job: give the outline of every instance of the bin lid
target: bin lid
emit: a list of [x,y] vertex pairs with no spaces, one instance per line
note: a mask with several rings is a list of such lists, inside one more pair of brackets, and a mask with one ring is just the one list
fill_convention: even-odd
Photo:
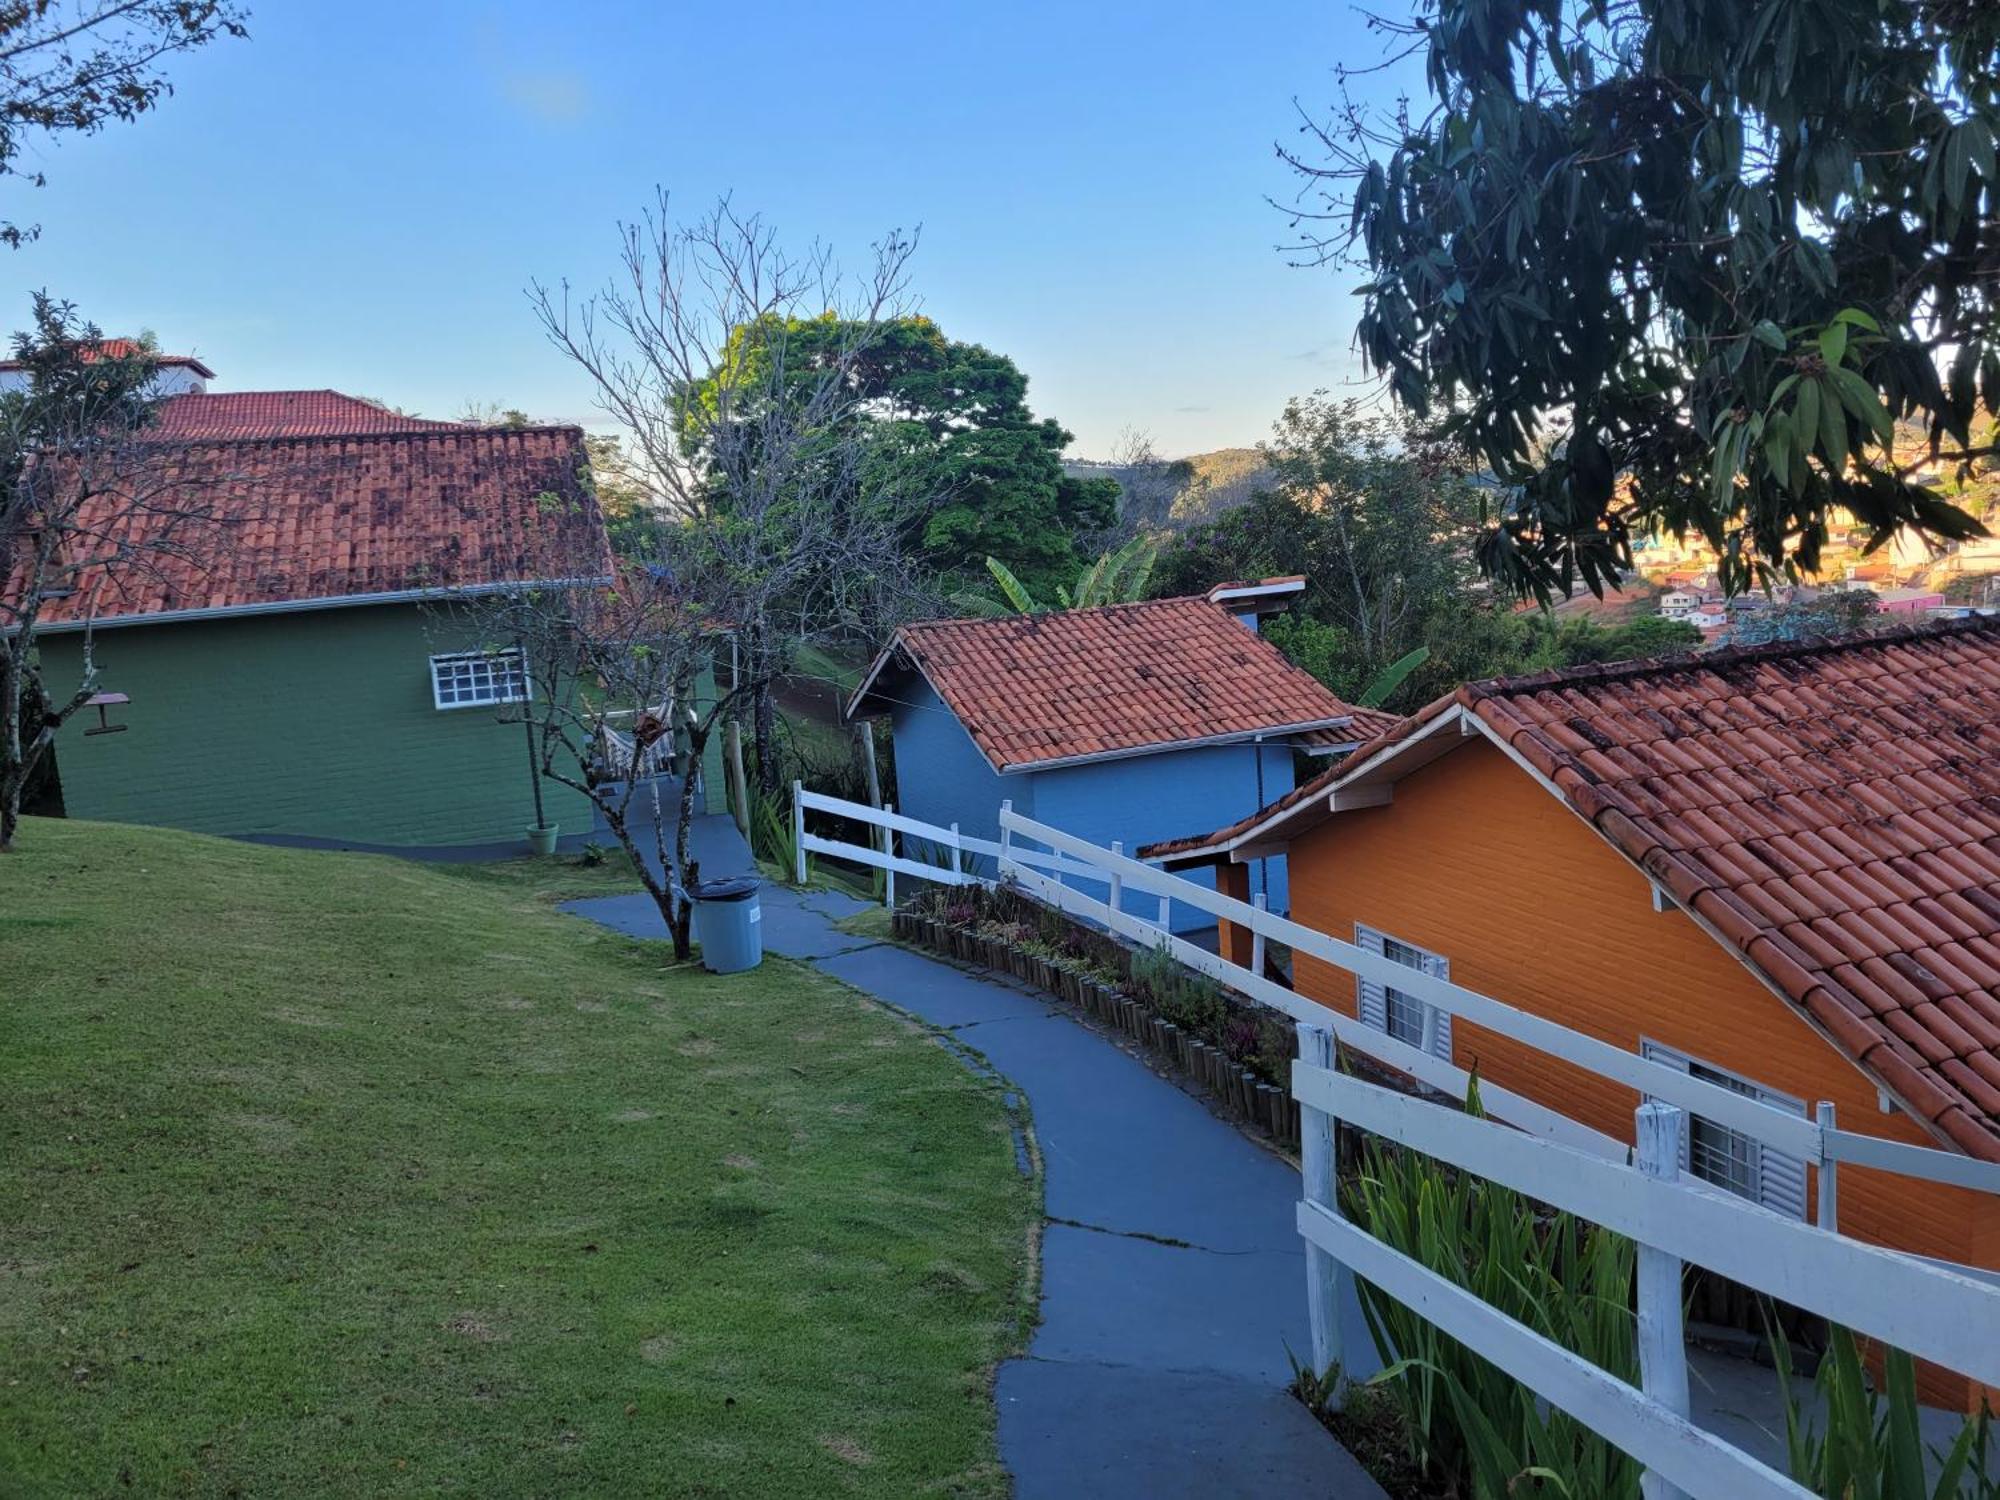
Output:
[[730,877],[697,882],[691,889],[691,895],[696,901],[713,902],[731,902],[745,900],[755,895],[760,886],[760,881],[749,877]]

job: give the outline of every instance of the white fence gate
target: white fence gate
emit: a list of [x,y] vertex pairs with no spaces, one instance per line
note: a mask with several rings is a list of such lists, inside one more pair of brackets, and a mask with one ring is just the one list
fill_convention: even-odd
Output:
[[[2000,1286],[1993,1275],[1864,1244],[1837,1233],[1837,1173],[1842,1162],[2000,1195],[2000,1164],[1839,1129],[1829,1104],[1808,1118],[1563,1026],[1148,865],[1002,808],[997,842],[794,787],[800,880],[807,850],[945,884],[1003,881],[1053,908],[1154,947],[1298,1023],[1300,1050],[1292,1085],[1304,1121],[1299,1229],[1308,1246],[1308,1304],[1318,1369],[1340,1362],[1343,1280],[1359,1274],[1632,1455],[1646,1467],[1648,1497],[1807,1497],[1811,1492],[1689,1420],[1679,1268],[1689,1262],[1990,1385],[2000,1385]],[[1334,1125],[1339,1119],[1630,1237],[1638,1247],[1642,1385],[1636,1388],[1554,1344],[1341,1217],[1335,1192]],[[1165,930],[1169,901],[1191,904],[1254,935],[1323,961],[1640,1092],[1634,1146],[1483,1078],[1479,1088],[1487,1119],[1334,1071],[1335,1041],[1458,1100],[1471,1078],[1451,1062],[1335,1011]],[[1809,1163],[1818,1178],[1818,1221],[1809,1226],[1711,1186],[1680,1167],[1679,1140],[1692,1113]],[[820,838],[805,829],[807,810],[832,812],[878,829],[877,848]],[[896,854],[898,834],[943,851],[941,865]],[[1159,898],[1157,923],[1129,911],[1133,892]],[[995,877],[971,872],[966,854],[992,859]]]

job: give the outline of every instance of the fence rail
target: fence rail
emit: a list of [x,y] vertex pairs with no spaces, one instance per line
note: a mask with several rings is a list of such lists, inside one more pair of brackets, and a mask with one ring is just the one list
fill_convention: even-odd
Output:
[[[1323,1370],[1340,1360],[1342,1282],[1358,1274],[1586,1424],[1645,1465],[1647,1497],[1807,1497],[1811,1492],[1689,1420],[1680,1267],[1689,1262],[1991,1385],[2000,1385],[2000,1278],[1863,1243],[1835,1233],[1840,1163],[2000,1194],[2000,1165],[1838,1128],[1830,1104],[1810,1117],[1751,1098],[1369,951],[1014,812],[1003,803],[997,842],[794,786],[801,880],[806,850],[944,884],[1006,883],[1041,903],[1171,956],[1298,1023],[1301,1044],[1291,1089],[1301,1108],[1303,1192],[1296,1219],[1308,1249],[1308,1297],[1315,1363]],[[1641,1385],[1636,1387],[1567,1351],[1340,1216],[1335,1178],[1334,1124],[1341,1120],[1630,1237],[1638,1248]],[[1635,1147],[1484,1078],[1479,1084],[1488,1119],[1333,1070],[1334,1042],[1458,1099],[1471,1076],[1453,1063],[1321,1004],[1166,930],[1172,902],[1186,903],[1252,934],[1258,954],[1273,941],[1636,1091]],[[1710,1119],[1811,1164],[1818,1174],[1820,1222],[1811,1226],[1702,1183],[1679,1165],[1689,1115]],[[808,833],[807,811],[834,814],[877,830],[873,847]],[[898,835],[944,854],[943,867],[895,853]],[[1157,923],[1130,910],[1134,892],[1157,898]],[[968,855],[993,861],[992,877],[967,867]]]
[[[2000,1195],[2000,1164],[1837,1128],[1829,1111],[1814,1118],[1767,1103],[1534,1015],[1135,859],[1001,806],[999,840],[982,839],[885,809],[809,791],[794,784],[794,814],[801,882],[807,851],[889,871],[891,902],[895,874],[951,885],[1007,881],[1050,906],[1142,944],[1166,947],[1175,959],[1291,1019],[1330,1029],[1342,1045],[1454,1097],[1463,1097],[1471,1075],[1447,1061],[1265,979],[1259,963],[1245,968],[1164,929],[1168,902],[1191,906],[1251,933],[1260,946],[1276,942],[1596,1074],[1624,1084],[1643,1097],[1669,1102],[1812,1165],[1819,1177],[1822,1227],[1833,1228],[1838,1166],[1843,1163]],[[1628,1143],[1482,1078],[1481,1096],[1490,1115],[1538,1136],[1613,1160],[1629,1159]],[[809,810],[834,815],[880,830],[876,847],[827,839],[806,830]],[[895,852],[897,836],[920,840],[945,859],[943,865]],[[1134,891],[1159,901],[1159,921],[1128,911]],[[973,857],[993,860],[994,877],[968,867]]]

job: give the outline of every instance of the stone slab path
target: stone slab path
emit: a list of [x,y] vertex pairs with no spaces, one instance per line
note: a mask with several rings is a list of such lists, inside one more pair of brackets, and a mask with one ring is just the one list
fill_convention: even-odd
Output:
[[[986,971],[966,969],[893,945],[842,933],[833,924],[862,905],[837,893],[767,886],[762,894],[764,942],[946,1030],[1020,1089],[1029,1102],[1045,1170],[1046,1226],[1042,1250],[1042,1318],[1025,1356],[1003,1363],[997,1378],[1000,1452],[1022,1500],[1073,1496],[1219,1499],[1271,1495],[1381,1500],[1382,1491],[1289,1394],[1287,1350],[1306,1351],[1303,1251],[1293,1225],[1298,1174],[1142,1063],[1041,996]],[[639,896],[586,899],[566,908],[636,936],[663,935],[651,901]]]

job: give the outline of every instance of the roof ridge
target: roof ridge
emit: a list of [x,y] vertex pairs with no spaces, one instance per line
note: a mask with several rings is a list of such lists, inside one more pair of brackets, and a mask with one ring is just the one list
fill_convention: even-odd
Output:
[[1868,634],[1852,634],[1822,640],[1722,647],[1710,651],[1545,669],[1534,673],[1484,679],[1466,683],[1451,694],[1469,706],[1479,701],[1539,691],[1562,684],[1628,681],[1672,673],[1710,671],[1738,664],[1779,659],[1810,658],[1921,640],[2000,630],[2000,617],[1976,617],[1969,619],[1925,622]]
[[155,438],[147,439],[147,430],[141,430],[140,438],[189,447],[275,446],[282,444],[317,444],[354,439],[403,441],[522,435],[575,434],[579,439],[584,435],[580,424],[537,424],[525,426],[472,426],[447,423],[435,428],[384,428],[347,431],[246,434],[240,436],[208,434],[182,437],[169,430],[159,432]]
[[1216,608],[1221,607],[1202,594],[1166,596],[1144,600],[1120,601],[1091,606],[1050,608],[988,616],[963,615],[908,621],[898,628],[903,630],[967,625],[988,626],[1061,617],[1090,616],[1114,611],[1146,608],[1164,605],[1193,603]]

